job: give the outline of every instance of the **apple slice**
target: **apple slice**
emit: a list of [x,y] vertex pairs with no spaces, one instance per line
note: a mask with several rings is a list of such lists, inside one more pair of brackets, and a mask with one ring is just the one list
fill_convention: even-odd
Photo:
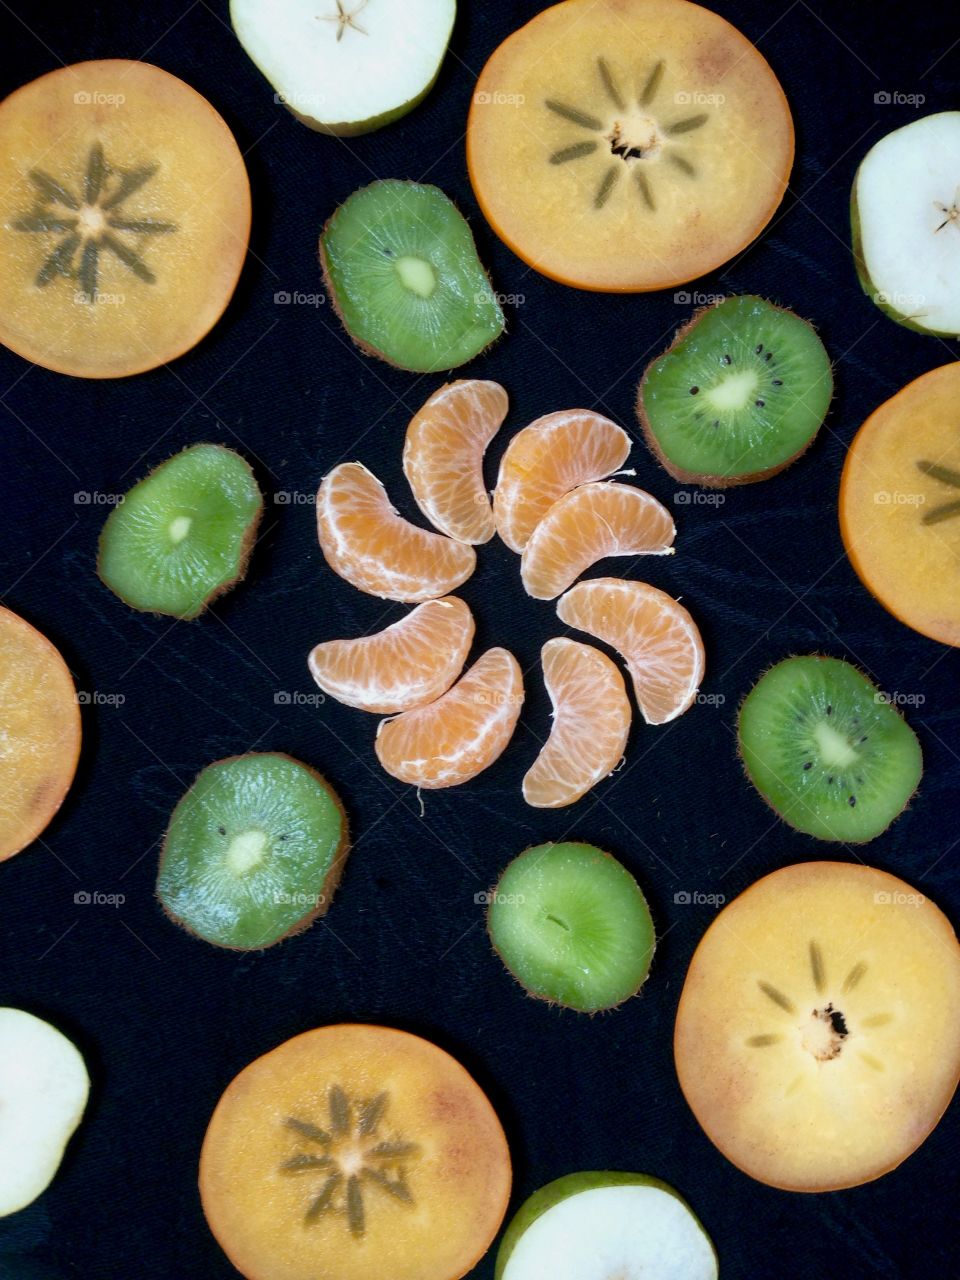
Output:
[[405,115],[423,100],[435,82],[449,41],[456,12],[456,0],[298,0],[230,0],[231,24],[246,52],[276,90],[276,97],[302,122],[319,131],[344,137],[374,131]]
[[82,1119],[89,1092],[89,1079],[84,1061],[76,1047],[53,1026],[20,1009],[0,1008],[0,1218],[24,1209],[46,1190],[59,1168],[67,1143]]
[[529,1197],[514,1217],[503,1238],[497,1258],[495,1280],[654,1280],[717,1280],[718,1264],[712,1242],[686,1203],[672,1187],[649,1175],[603,1171],[573,1173],[551,1182]]

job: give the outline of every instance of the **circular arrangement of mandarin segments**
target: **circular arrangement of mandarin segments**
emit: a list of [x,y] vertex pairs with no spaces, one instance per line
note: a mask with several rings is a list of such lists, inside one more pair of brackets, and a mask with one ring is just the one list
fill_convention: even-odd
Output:
[[840,527],[847,555],[862,582],[889,612],[916,631],[946,645],[960,646],[960,598],[955,585],[960,561],[960,440],[957,429],[960,394],[960,361],[929,371],[902,389],[867,418],[850,445],[842,475],[839,502]]
[[140,61],[102,60],[62,67],[14,91],[0,107],[0,341],[25,358],[55,371],[83,378],[117,378],[156,368],[194,347],[217,322],[233,294],[247,250],[251,218],[251,196],[244,160],[228,126],[205,98],[169,72]]
[[213,1113],[200,1154],[200,1186],[203,1208],[209,1227],[236,1269],[249,1280],[460,1280],[491,1245],[506,1212],[511,1186],[511,1162],[504,1131],[487,1097],[459,1062],[435,1045],[415,1035],[384,1026],[343,1024],[320,1028],[295,1037],[247,1066],[230,1084]]
[[[494,645],[464,670],[476,628],[467,604],[450,594],[476,567],[476,547],[496,534],[520,556],[521,580],[531,599],[555,599],[559,620],[616,648],[626,664],[644,722],[655,726],[673,720],[693,705],[706,665],[699,631],[688,611],[670,595],[645,583],[613,578],[575,580],[607,556],[672,555],[676,529],[671,515],[650,493],[607,478],[624,465],[632,444],[625,430],[596,412],[581,409],[550,413],[517,432],[503,454],[491,502],[483,473],[484,453],[508,414],[508,393],[494,382],[462,379],[444,386],[429,398],[407,427],[403,468],[417,504],[439,533],[411,524],[395,510],[382,484],[360,463],[341,463],[323,478],[318,494],[317,519],[321,551],[333,572],[365,593],[418,606],[378,633],[320,643],[308,655],[308,668],[322,691],[347,706],[386,716],[376,728],[374,751],[386,773],[419,789],[440,789],[467,783],[499,760],[514,735],[525,698],[524,674],[510,650]],[[633,711],[617,664],[595,647],[569,638],[556,638],[544,645],[541,656],[544,682],[552,705],[552,730],[522,782],[523,799],[534,808],[560,808],[574,803],[621,764],[630,730]]]
[[617,292],[656,290],[698,278],[735,256],[761,233],[783,199],[793,161],[794,135],[791,113],[777,78],[754,44],[719,15],[686,0],[566,0],[542,11],[495,50],[478,79],[468,120],[467,161],[476,198],[493,229],[523,261],[546,276],[582,289]]

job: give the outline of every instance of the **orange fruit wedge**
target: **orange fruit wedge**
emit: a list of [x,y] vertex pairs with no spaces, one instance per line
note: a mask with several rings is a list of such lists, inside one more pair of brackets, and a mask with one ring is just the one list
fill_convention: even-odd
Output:
[[470,578],[476,566],[476,554],[471,547],[415,526],[401,517],[392,506],[380,481],[360,463],[344,463],[336,467],[323,479],[317,497],[317,521],[320,546],[331,569],[360,590],[378,597],[403,602],[419,602],[442,597]]
[[477,200],[496,233],[530,266],[555,280],[585,289],[627,292],[659,289],[703,276],[741,251],[767,224],[783,198],[795,153],[791,112],[775,74],[752,42],[718,14],[686,0],[567,0],[542,10],[495,51],[479,76],[468,120],[467,162]]
[[554,638],[544,645],[541,653],[545,685],[552,704],[553,724],[550,735],[522,782],[523,797],[529,805],[541,808],[560,808],[576,802],[596,784],[614,770],[623,756],[631,724],[631,709],[622,676],[613,661],[594,647],[566,638]]
[[513,551],[522,552],[538,523],[557,500],[576,486],[605,478],[622,466],[630,452],[631,440],[625,430],[600,414],[587,410],[568,410],[549,414],[535,421],[514,436],[502,457],[493,503],[497,532]]
[[895,616],[915,630],[946,645],[960,646],[960,593],[957,588],[960,547],[960,361],[930,371],[906,386],[868,418],[850,445],[841,480],[839,512],[842,537],[850,562],[866,587]]
[[454,686],[431,705],[380,723],[375,746],[379,762],[390,775],[420,788],[437,789],[458,785],[472,779],[495,762],[504,751],[513,735],[524,699],[522,673],[514,656],[503,648],[492,648],[482,655]]
[[81,740],[81,721],[77,696],[71,676],[60,653],[49,640],[18,615],[0,605],[0,825],[0,861],[14,856],[40,835],[59,808],[75,775]]
[[585,571],[600,559],[613,556],[672,555],[675,531],[673,518],[665,507],[645,491],[615,482],[595,482],[579,486],[556,501],[535,528],[521,556],[521,577],[527,593],[535,599],[551,599],[561,594]]
[[705,655],[699,630],[687,610],[670,595],[646,583],[603,577],[579,583],[562,596],[557,606],[558,617],[567,625],[588,633],[618,650],[627,664],[639,708],[647,724],[659,725],[674,720],[693,704],[705,671]]
[[501,426],[508,409],[508,395],[499,383],[481,380],[460,380],[447,384],[430,397],[408,425],[403,454],[403,469],[419,508],[436,529],[454,539],[468,544],[481,544],[490,540],[496,532],[491,503],[483,480],[483,459],[487,447]]
[[228,126],[205,98],[169,72],[143,62],[118,59],[86,62],[57,69],[21,87],[0,104],[0,342],[31,361],[61,373],[88,378],[113,378],[135,374],[165,364],[196,345],[219,319],[233,294],[247,251],[251,218],[251,196],[244,160]]
[[308,656],[308,666],[315,681],[324,692],[347,706],[388,716],[427,705],[443,694],[460,674],[476,630],[469,606],[455,596],[422,603],[399,621],[373,635],[318,644]]
[[249,1064],[227,1087],[210,1120],[200,1158],[200,1193],[208,1225],[231,1262],[247,1280],[458,1280],[472,1269],[490,1246],[503,1219],[511,1188],[511,1160],[503,1129],[485,1093],[455,1058],[421,1037],[383,1026],[343,1024],[307,1031]]

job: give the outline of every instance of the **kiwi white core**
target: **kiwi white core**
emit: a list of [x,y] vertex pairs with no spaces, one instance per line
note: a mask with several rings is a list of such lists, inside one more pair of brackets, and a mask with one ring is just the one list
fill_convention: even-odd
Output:
[[426,259],[411,255],[402,255],[396,259],[395,268],[398,276],[404,287],[423,299],[429,299],[436,290],[438,279],[437,274],[432,264]]
[[760,378],[754,369],[746,369],[728,374],[719,382],[705,392],[705,398],[714,410],[726,412],[738,412],[743,410],[755,400]]
[[813,728],[813,737],[824,765],[838,768],[851,766],[858,758],[858,754],[846,736],[825,722],[820,720]]
[[900,317],[931,331],[952,336],[960,335],[960,206],[960,110],[929,115],[885,136],[869,151],[858,171],[854,190],[859,247],[875,303]]
[[59,1168],[67,1144],[82,1118],[89,1092],[89,1079],[84,1062],[77,1048],[53,1026],[19,1009],[0,1008],[0,1218],[25,1208],[46,1190]]
[[251,829],[233,836],[226,852],[226,863],[230,871],[237,877],[243,877],[263,864],[269,849],[269,838],[261,829]]
[[605,1280],[715,1280],[718,1274],[715,1253],[703,1229],[682,1200],[657,1186],[621,1185],[593,1188],[570,1195],[543,1212],[521,1235],[508,1258],[501,1280]]
[[191,517],[183,515],[174,518],[170,523],[168,529],[170,539],[175,545],[180,543],[189,535],[193,522]]

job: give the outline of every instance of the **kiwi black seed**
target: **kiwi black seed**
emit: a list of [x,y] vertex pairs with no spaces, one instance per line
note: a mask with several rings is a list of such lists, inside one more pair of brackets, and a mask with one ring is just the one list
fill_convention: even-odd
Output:
[[400,180],[380,180],[353,193],[328,221],[320,237],[320,256],[326,289],[349,335],[362,350],[400,368],[416,372],[446,371],[473,359],[503,332],[505,322],[499,301],[480,262],[470,228],[451,200],[435,186]]
[[845,661],[816,655],[787,658],[765,673],[745,699],[740,711],[738,733],[740,750],[747,775],[770,806],[792,827],[823,840],[860,843],[876,838],[902,812],[916,790],[922,774],[922,754],[917,737],[892,704],[862,673]]
[[764,479],[784,469],[810,446],[826,416],[832,395],[833,379],[829,356],[812,326],[792,312],[752,295],[728,297],[700,311],[679,331],[669,349],[647,367],[638,390],[637,410],[647,443],[666,470],[679,481],[721,488]]
[[167,830],[160,859],[157,894],[168,916],[192,933],[217,946],[241,950],[260,950],[304,929],[327,911],[347,854],[347,822],[337,794],[317,772],[283,753],[251,753],[217,762],[204,769],[176,807]]

